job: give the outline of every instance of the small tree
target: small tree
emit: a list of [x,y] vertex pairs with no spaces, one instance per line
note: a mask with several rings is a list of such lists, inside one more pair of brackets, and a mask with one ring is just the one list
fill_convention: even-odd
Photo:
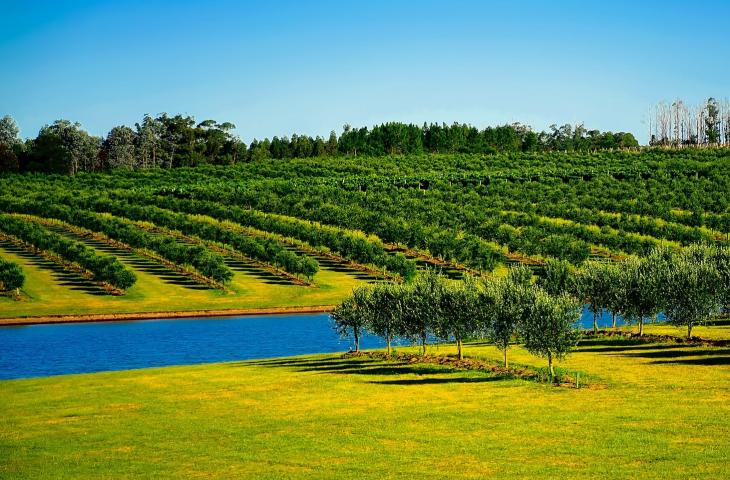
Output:
[[535,294],[528,316],[521,329],[526,349],[534,354],[547,358],[551,378],[554,378],[554,359],[563,359],[577,343],[578,335],[576,325],[580,318],[580,305],[577,300],[567,295],[551,296],[539,288]]
[[393,337],[397,335],[401,327],[401,322],[403,303],[404,288],[399,285],[391,283],[379,283],[374,287],[370,293],[370,300],[368,304],[370,312],[367,316],[367,329],[375,335],[385,338],[387,347],[387,355],[390,356]]
[[621,266],[621,289],[624,295],[622,311],[627,322],[637,321],[639,328],[639,336],[643,335],[643,328],[645,319],[654,317],[661,310],[663,298],[664,279],[667,267],[666,265],[668,252],[664,249],[656,249],[643,259],[632,258],[623,262]]
[[691,338],[693,325],[702,324],[720,310],[722,277],[717,267],[713,262],[707,248],[699,246],[692,246],[680,254],[675,256],[669,264],[665,278],[665,289],[664,302],[665,312],[670,323],[674,325],[687,327],[687,339]]
[[598,327],[598,318],[602,311],[605,303],[604,300],[607,296],[606,279],[604,272],[603,265],[598,262],[592,261],[588,261],[584,265],[577,273],[575,280],[575,290],[578,298],[587,304],[593,318],[593,331],[597,333]]
[[612,320],[612,328],[616,329],[617,315],[622,312],[624,295],[621,277],[622,272],[619,264],[612,263],[606,263],[602,266],[604,279],[603,285],[605,289],[602,300],[603,306],[611,312]]
[[423,355],[425,355],[429,335],[441,321],[441,298],[444,286],[444,282],[442,276],[434,270],[429,269],[422,272],[415,281],[403,290],[402,330],[403,335],[414,342],[420,343]]
[[20,291],[25,281],[25,275],[21,268],[18,264],[0,259],[0,289],[5,290],[15,290],[16,297],[20,295]]
[[574,291],[574,273],[572,265],[568,261],[557,259],[549,259],[544,267],[542,274],[538,280],[538,285],[551,295],[558,295],[562,293],[568,293]]
[[511,340],[518,331],[522,323],[527,319],[534,296],[534,288],[531,284],[529,278],[525,273],[529,271],[526,267],[521,266],[512,268],[506,278],[486,283],[486,292],[485,297],[480,303],[483,310],[488,312],[491,308],[491,321],[488,328],[488,335],[497,348],[503,352],[504,367],[508,369],[508,351]]
[[340,336],[345,337],[352,335],[354,342],[355,352],[360,352],[360,341],[364,328],[369,322],[368,315],[370,311],[368,304],[369,298],[369,292],[367,288],[363,287],[354,288],[352,295],[344,300],[341,304],[337,306],[331,315],[335,329]]
[[467,275],[462,283],[446,285],[442,291],[439,321],[435,328],[436,334],[439,338],[447,341],[453,338],[456,343],[458,360],[463,360],[463,339],[475,334],[478,328],[477,323],[479,312],[478,299],[480,294],[477,283],[473,277]]
[[711,260],[718,272],[720,280],[719,289],[720,302],[723,309],[730,312],[730,248],[726,247],[716,247],[711,252]]

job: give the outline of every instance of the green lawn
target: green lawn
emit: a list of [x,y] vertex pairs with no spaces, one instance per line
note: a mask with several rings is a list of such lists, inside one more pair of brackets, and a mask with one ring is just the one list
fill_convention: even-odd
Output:
[[95,295],[63,285],[48,268],[41,267],[26,257],[17,255],[0,247],[0,256],[21,265],[26,275],[23,301],[16,301],[8,297],[0,297],[0,318],[40,315],[82,314],[204,310],[209,309],[233,309],[322,305],[336,304],[351,291],[353,287],[361,282],[353,273],[341,272],[322,267],[315,277],[317,288],[305,287],[292,284],[280,284],[270,283],[255,274],[236,271],[229,286],[234,293],[230,294],[215,290],[197,290],[164,281],[159,275],[148,273],[138,268],[134,269],[138,279],[136,284],[123,296]]
[[[675,344],[638,344],[615,338],[590,340],[560,366],[590,374],[594,385],[584,389],[558,388],[525,380],[497,378],[485,373],[457,371],[426,365],[411,365],[331,355],[142,370],[0,382],[0,478],[412,478],[579,478],[708,479],[727,478],[730,454],[730,350],[726,347],[686,346]],[[496,360],[500,353],[488,346],[466,345],[467,355]],[[512,362],[541,366],[544,362],[514,347]],[[716,337],[730,338],[729,327],[711,327]],[[452,346],[432,347],[432,353],[452,353]]]

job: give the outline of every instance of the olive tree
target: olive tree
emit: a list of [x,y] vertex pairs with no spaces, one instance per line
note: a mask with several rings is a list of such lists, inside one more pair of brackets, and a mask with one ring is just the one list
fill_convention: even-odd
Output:
[[360,340],[365,327],[369,323],[368,316],[370,309],[368,304],[369,300],[369,290],[365,287],[358,287],[353,290],[352,295],[348,297],[339,305],[335,309],[331,314],[334,328],[340,336],[345,337],[353,336],[355,352],[360,352]]
[[687,326],[687,339],[691,338],[693,326],[705,322],[720,310],[722,295],[721,289],[722,283],[721,275],[716,265],[712,260],[709,249],[701,246],[692,246],[680,254],[675,255],[669,263],[665,277],[665,291],[663,304],[667,318],[672,325]]
[[438,338],[448,341],[453,338],[456,344],[458,360],[463,360],[463,339],[472,336],[478,331],[478,319],[480,312],[478,301],[480,293],[476,280],[471,276],[466,276],[463,282],[459,283],[448,284],[442,289],[439,321],[435,328],[435,332]]
[[529,312],[521,327],[521,331],[526,349],[534,354],[547,358],[551,378],[554,377],[554,360],[563,358],[577,345],[578,335],[576,325],[580,318],[580,303],[574,298],[565,294],[554,296],[550,295],[541,289],[536,289]]
[[423,355],[425,355],[429,335],[440,322],[442,313],[441,302],[444,286],[444,281],[442,276],[434,270],[426,269],[410,285],[403,290],[402,319],[403,324],[402,332],[403,336],[416,343],[420,343]]
[[485,299],[481,302],[481,307],[487,311],[491,309],[490,322],[487,330],[489,338],[503,354],[504,366],[508,369],[508,351],[510,343],[522,324],[528,318],[533,300],[535,287],[531,284],[529,278],[525,273],[530,271],[525,266],[511,268],[506,278],[485,282]]
[[404,293],[404,287],[393,283],[378,283],[370,292],[370,296],[367,305],[370,311],[366,318],[368,331],[386,340],[387,355],[391,355],[391,347],[393,338],[397,335],[402,327],[401,320],[402,316]]
[[719,293],[721,306],[728,312],[730,309],[730,248],[726,247],[716,247],[711,252],[711,260],[717,269],[720,281],[719,282]]
[[594,261],[587,261],[577,273],[575,279],[575,291],[579,299],[586,303],[593,318],[593,331],[597,333],[598,327],[598,318],[602,311],[604,306],[604,300],[606,296],[606,277],[601,263]]
[[655,317],[661,309],[663,298],[663,284],[666,271],[666,251],[655,250],[647,257],[643,259],[631,258],[621,263],[621,289],[624,297],[622,311],[626,322],[637,322],[639,329],[639,336],[643,335],[644,319]]
[[574,269],[568,261],[557,259],[549,259],[543,268],[542,273],[538,280],[537,284],[547,292],[553,295],[572,292],[574,289]]
[[10,291],[15,290],[16,295],[20,295],[20,291],[25,281],[25,276],[20,266],[16,263],[0,259],[0,290],[8,290]]

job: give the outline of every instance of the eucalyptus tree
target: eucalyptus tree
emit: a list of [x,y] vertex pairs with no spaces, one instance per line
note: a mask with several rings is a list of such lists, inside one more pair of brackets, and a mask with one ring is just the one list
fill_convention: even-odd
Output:
[[704,323],[720,310],[722,299],[722,279],[709,247],[695,245],[689,247],[684,251],[673,256],[668,264],[664,279],[665,284],[663,305],[668,321],[677,326],[687,326],[687,338],[691,339],[692,329],[695,325]]
[[167,157],[162,148],[162,134],[164,130],[164,125],[157,119],[148,114],[145,114],[141,123],[135,123],[136,132],[135,143],[136,151],[140,168],[148,168],[161,166],[165,166]]
[[0,120],[0,144],[12,147],[21,141],[18,136],[19,132],[18,127],[14,119],[9,115],[4,115]]
[[355,348],[355,352],[360,352],[360,341],[365,328],[370,323],[369,314],[371,310],[370,305],[369,291],[367,287],[358,287],[353,290],[352,294],[340,303],[331,314],[334,329],[340,336],[345,337],[352,336]]
[[534,293],[527,317],[521,326],[521,332],[526,349],[533,354],[547,358],[551,378],[554,378],[554,360],[559,360],[565,357],[576,345],[579,335],[576,327],[580,317],[580,302],[566,294],[555,296],[547,294],[544,290],[537,288]]
[[488,336],[498,349],[503,352],[504,367],[508,369],[508,349],[513,338],[518,332],[522,323],[529,318],[531,305],[534,299],[535,286],[531,284],[528,274],[529,269],[521,265],[516,267],[512,267],[505,278],[496,280],[486,280],[485,285],[485,293],[480,304],[484,316],[491,319],[487,329]]
[[479,304],[480,290],[476,279],[470,275],[465,275],[463,282],[446,284],[442,291],[441,300],[441,313],[438,324],[434,325],[436,336],[447,341],[453,338],[457,348],[457,356],[459,360],[463,360],[463,340],[476,334],[479,328],[479,317],[482,312]]
[[136,157],[135,146],[137,134],[130,128],[126,126],[116,126],[110,131],[102,145],[102,153],[104,154],[107,166],[112,169],[119,168],[131,170],[136,167]]

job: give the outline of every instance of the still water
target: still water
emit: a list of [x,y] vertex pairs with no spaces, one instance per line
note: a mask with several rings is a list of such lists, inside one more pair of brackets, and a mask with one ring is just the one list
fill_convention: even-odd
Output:
[[[339,338],[333,330],[327,314],[303,314],[180,319],[142,321],[86,323],[0,327],[0,379],[7,379],[175,365],[195,364],[304,354],[346,351],[351,344],[351,340]],[[367,336],[360,342],[363,349],[385,346],[380,339]],[[587,328],[592,326],[592,317],[585,311],[580,324]],[[611,326],[610,314],[600,318],[599,326]]]

